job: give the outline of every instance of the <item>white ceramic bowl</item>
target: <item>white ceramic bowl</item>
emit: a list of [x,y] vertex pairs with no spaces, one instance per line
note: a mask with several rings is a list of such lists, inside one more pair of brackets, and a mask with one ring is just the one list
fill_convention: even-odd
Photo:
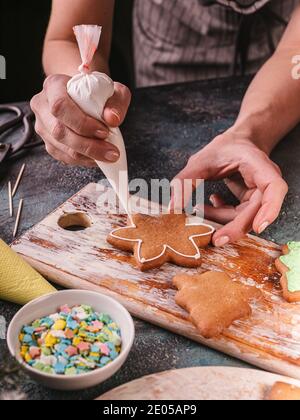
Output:
[[[126,309],[115,300],[99,293],[95,292],[76,290],[64,290],[37,299],[24,306],[15,316],[9,326],[7,333],[7,339],[8,347],[11,353],[24,368],[31,377],[46,386],[52,388],[60,390],[78,390],[88,388],[94,386],[103,382],[115,374],[125,362],[133,344],[135,334],[134,325],[132,318]],[[53,375],[44,373],[34,369],[25,363],[20,355],[20,344],[18,338],[20,332],[23,326],[32,322],[36,319],[43,317],[56,312],[58,308],[65,304],[72,306],[80,304],[90,305],[95,311],[106,313],[117,323],[121,330],[122,342],[122,349],[120,355],[112,362],[106,366],[84,374],[71,376]]]

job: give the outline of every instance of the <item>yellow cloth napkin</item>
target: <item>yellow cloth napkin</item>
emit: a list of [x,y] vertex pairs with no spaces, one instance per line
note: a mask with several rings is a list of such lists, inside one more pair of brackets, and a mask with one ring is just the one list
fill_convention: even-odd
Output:
[[12,302],[23,305],[38,297],[54,292],[57,290],[49,284],[45,279],[32,268],[8,246],[0,239],[0,299],[6,300]]

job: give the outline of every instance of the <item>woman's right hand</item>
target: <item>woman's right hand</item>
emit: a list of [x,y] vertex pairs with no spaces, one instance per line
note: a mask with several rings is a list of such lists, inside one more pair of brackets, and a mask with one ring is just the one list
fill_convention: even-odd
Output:
[[119,83],[115,83],[115,92],[112,98],[108,99],[103,115],[99,115],[105,122],[105,124],[85,114],[75,103],[69,96],[67,92],[67,84],[71,77],[64,75],[51,75],[45,81],[42,92],[33,97],[31,101],[31,107],[36,116],[36,123],[35,127],[36,131],[45,142],[47,152],[57,160],[69,165],[92,167],[96,166],[95,160],[106,162],[115,162],[120,158],[119,150],[114,146],[104,140],[108,137],[109,131],[108,127],[118,127],[124,121],[131,99],[131,93],[127,87]]

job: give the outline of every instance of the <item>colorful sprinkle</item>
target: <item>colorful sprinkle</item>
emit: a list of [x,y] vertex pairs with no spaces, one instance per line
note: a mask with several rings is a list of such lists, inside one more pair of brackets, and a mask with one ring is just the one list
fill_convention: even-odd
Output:
[[68,329],[66,329],[65,332],[65,337],[68,339],[73,339],[74,337],[74,332],[72,330]]
[[45,346],[48,347],[52,347],[57,343],[57,339],[50,333],[45,337]]
[[70,357],[71,357],[78,354],[77,348],[72,346],[70,346],[66,348],[65,353]]
[[57,312],[41,319],[37,319],[29,325],[25,325],[20,332],[19,337],[20,345],[20,353],[25,363],[44,373],[70,376],[83,374],[104,366],[110,363],[118,357],[121,351],[121,339],[120,330],[117,324],[111,319],[109,315],[95,312],[90,306],[82,305],[78,305],[72,308],[67,305],[63,305]]
[[60,308],[60,313],[68,314],[71,313],[71,309],[67,306],[69,305],[65,305]]
[[64,330],[66,327],[66,321],[62,319],[58,319],[55,323],[53,327],[53,329],[58,331],[59,330]]
[[85,342],[82,342],[77,345],[77,349],[78,349],[80,353],[89,352],[90,348],[90,344]]
[[106,345],[108,344],[105,344],[101,343],[100,346],[100,350],[103,355],[108,356],[110,354],[110,350],[108,346]]
[[29,352],[31,358],[34,359],[40,356],[41,354],[41,349],[37,347],[30,347]]

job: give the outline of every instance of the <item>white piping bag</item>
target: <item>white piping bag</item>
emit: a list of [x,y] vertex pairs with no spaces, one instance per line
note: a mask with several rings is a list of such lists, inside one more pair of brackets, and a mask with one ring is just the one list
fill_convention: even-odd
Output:
[[[110,77],[103,73],[90,71],[90,65],[98,47],[101,35],[102,27],[94,25],[81,25],[74,27],[74,31],[78,44],[82,60],[82,64],[79,68],[79,74],[74,76],[68,83],[67,88],[68,94],[73,100],[84,112],[92,117],[101,121],[105,105],[108,99],[114,95],[114,84]],[[96,162],[110,183],[118,197],[120,202],[130,218],[129,205],[128,170],[126,149],[120,129],[116,128],[110,128],[110,133],[107,141],[117,147],[120,152],[120,157],[118,161],[114,163],[108,163],[97,161]]]

